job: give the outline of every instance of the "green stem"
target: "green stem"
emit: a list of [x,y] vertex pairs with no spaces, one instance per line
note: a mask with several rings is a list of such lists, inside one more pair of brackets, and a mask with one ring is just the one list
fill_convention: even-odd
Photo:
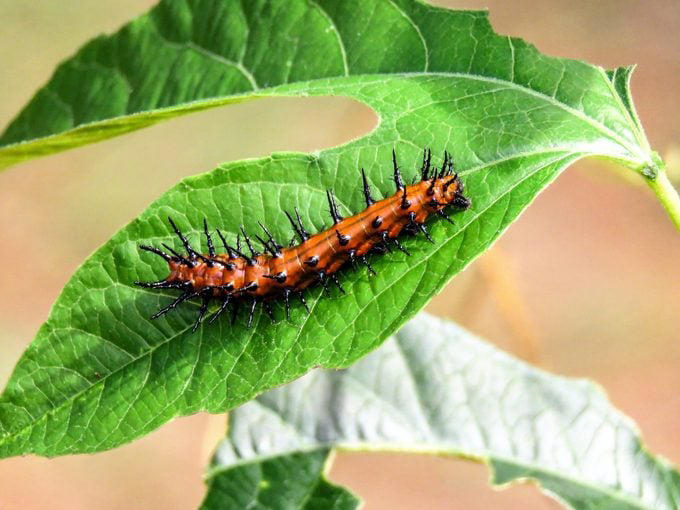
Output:
[[662,171],[653,179],[646,179],[648,184],[666,210],[676,228],[680,233],[680,196],[677,191],[673,186],[667,176],[666,172]]

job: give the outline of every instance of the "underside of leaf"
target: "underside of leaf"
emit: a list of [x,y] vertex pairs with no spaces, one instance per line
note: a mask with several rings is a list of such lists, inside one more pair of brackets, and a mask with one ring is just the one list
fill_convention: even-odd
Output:
[[[680,472],[645,451],[633,422],[614,409],[600,390],[587,381],[557,377],[533,368],[482,342],[458,326],[422,313],[374,352],[344,371],[317,370],[284,387],[270,391],[230,413],[228,435],[216,450],[203,509],[236,508],[223,489],[243,481],[244,473],[257,473],[260,486],[266,480],[266,491],[255,486],[244,492],[241,508],[261,502],[263,496],[278,502],[268,508],[288,508],[289,498],[284,491],[291,478],[275,471],[272,466],[316,464],[319,477],[325,472],[319,456],[332,450],[407,451],[477,459],[489,465],[494,486],[531,480],[537,482],[542,490],[574,509],[675,510],[680,496]],[[316,478],[306,471],[307,491],[317,483]],[[348,495],[339,491],[333,496],[339,500]]]

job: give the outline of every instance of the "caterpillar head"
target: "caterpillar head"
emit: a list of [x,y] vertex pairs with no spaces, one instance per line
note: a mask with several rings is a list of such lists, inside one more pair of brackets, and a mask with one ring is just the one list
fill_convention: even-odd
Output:
[[432,180],[430,187],[433,193],[433,198],[439,205],[452,205],[459,209],[467,209],[471,204],[471,200],[463,195],[464,186],[457,174],[436,178]]

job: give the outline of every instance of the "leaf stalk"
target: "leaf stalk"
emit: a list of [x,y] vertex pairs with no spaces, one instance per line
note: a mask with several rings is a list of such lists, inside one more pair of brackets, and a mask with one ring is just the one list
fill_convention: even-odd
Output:
[[663,206],[678,232],[680,232],[680,196],[669,179],[665,171],[661,170],[655,178],[651,179],[645,179],[647,183]]

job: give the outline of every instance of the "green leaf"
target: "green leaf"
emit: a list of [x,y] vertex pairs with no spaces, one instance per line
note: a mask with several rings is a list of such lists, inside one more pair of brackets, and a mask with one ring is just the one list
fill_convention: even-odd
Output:
[[322,474],[330,452],[326,447],[313,450],[288,454],[232,466],[226,471],[211,478],[209,491],[201,507],[206,510],[215,509],[287,509],[312,510],[353,509],[358,507],[359,500],[347,491],[328,482]]
[[[289,385],[270,391],[230,413],[228,436],[218,447],[208,479],[208,492],[202,508],[307,508],[289,499],[285,491],[293,478],[289,473],[275,471],[271,466],[308,465],[314,462],[321,476],[326,466],[318,457],[334,450],[405,451],[455,456],[482,461],[490,466],[494,486],[535,479],[544,491],[573,509],[660,510],[677,509],[680,498],[680,473],[646,451],[631,420],[612,407],[601,390],[588,381],[560,377],[538,370],[500,351],[453,324],[422,313],[376,351],[344,371],[316,370]],[[316,486],[318,480],[305,470],[308,492]],[[228,496],[242,498],[236,506]],[[338,501],[348,494],[336,492]],[[242,482],[248,472],[248,485]]]
[[[382,115],[381,103],[407,98],[407,91],[399,91],[400,78],[415,78],[423,97],[462,111],[447,123],[450,132],[437,134],[438,119],[431,110],[446,114],[446,108],[420,102],[407,105],[422,122],[405,127],[425,129],[422,139],[432,143],[437,136],[485,150],[480,154],[471,154],[474,162],[483,162],[487,152],[507,154],[514,145],[523,145],[524,125],[534,123],[537,130],[546,129],[546,138],[586,127],[589,133],[574,137],[586,147],[570,144],[568,139],[553,138],[553,147],[617,157],[636,168],[650,162],[649,148],[633,109],[628,87],[632,67],[609,72],[579,62],[545,57],[521,39],[497,36],[490,30],[486,12],[463,11],[453,12],[409,0],[293,1],[282,3],[266,1],[240,2],[233,0],[167,0],[112,35],[97,37],[59,66],[50,80],[0,136],[0,168],[31,158],[108,138],[178,115],[263,96],[340,94],[366,101]],[[491,108],[482,120],[477,120],[481,94],[489,97],[481,103]],[[334,87],[352,76],[361,76],[354,86]],[[491,139],[485,143],[472,143],[469,132]],[[369,98],[359,92],[362,83],[373,87]],[[561,127],[562,117],[577,120]],[[499,126],[506,132],[503,140],[499,140]]]
[[[0,399],[0,456],[34,453],[44,455],[100,451],[131,441],[178,415],[228,410],[273,387],[295,379],[314,366],[345,367],[366,354],[414,314],[461,269],[487,248],[533,199],[571,162],[588,154],[612,158],[638,169],[653,164],[645,139],[620,91],[628,85],[600,68],[575,61],[545,57],[523,41],[493,34],[485,13],[449,11],[406,0],[252,2],[204,1],[166,1],[111,36],[94,39],[64,64],[3,135],[0,157],[12,161],[111,136],[189,111],[266,95],[338,95],[353,98],[375,109],[381,120],[374,132],[347,145],[309,155],[282,153],[267,158],[230,163],[179,183],[93,254],[69,281],[36,338],[19,361]],[[276,311],[279,321],[273,325],[257,312],[253,329],[245,329],[242,317],[233,328],[224,319],[190,334],[198,306],[189,302],[159,321],[148,317],[173,297],[133,287],[133,281],[165,278],[168,269],[160,258],[138,251],[137,244],[177,243],[165,219],[171,214],[196,245],[204,218],[234,238],[240,224],[255,233],[259,219],[281,240],[291,238],[283,211],[298,207],[311,232],[328,226],[324,190],[334,189],[344,215],[363,209],[359,168],[364,167],[376,192],[391,196],[391,153],[394,148],[407,179],[416,174],[424,146],[438,155],[451,150],[473,206],[455,217],[456,225],[432,221],[433,246],[420,237],[404,241],[412,257],[396,252],[371,261],[379,275],[371,279],[364,268],[343,271],[341,277],[348,294],[309,292],[310,316],[298,305],[287,322],[279,305]]]

